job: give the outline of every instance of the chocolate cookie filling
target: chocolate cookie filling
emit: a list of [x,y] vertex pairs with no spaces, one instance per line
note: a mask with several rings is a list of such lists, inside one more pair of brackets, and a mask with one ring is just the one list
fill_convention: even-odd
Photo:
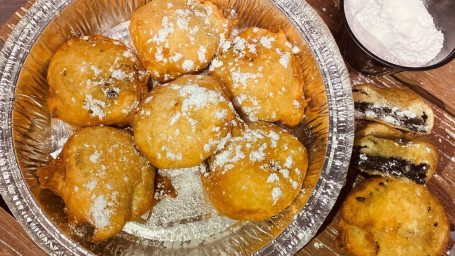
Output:
[[361,153],[360,153],[357,160],[358,168],[367,171],[376,171],[391,175],[398,178],[405,177],[414,181],[419,184],[424,184],[427,173],[430,168],[429,164],[423,163],[416,164],[406,160],[394,157],[371,156]]
[[387,117],[392,117],[394,125],[403,126],[410,130],[418,132],[427,132],[426,122],[428,118],[427,114],[425,112],[419,117],[411,117],[404,112],[399,110],[398,108],[380,107],[375,107],[374,104],[365,102],[355,102],[354,105],[356,110],[363,114],[367,111],[371,111],[376,114],[376,118],[384,120],[387,120]]

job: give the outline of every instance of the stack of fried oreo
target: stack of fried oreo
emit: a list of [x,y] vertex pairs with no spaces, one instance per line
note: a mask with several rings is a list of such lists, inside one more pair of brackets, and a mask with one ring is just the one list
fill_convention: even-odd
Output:
[[386,88],[380,88],[368,84],[353,87],[355,118],[370,121],[356,132],[352,164],[361,171],[373,176],[357,185],[345,199],[340,210],[337,243],[352,255],[443,255],[449,238],[450,223],[442,205],[438,198],[429,191],[424,184],[435,174],[438,155],[436,147],[422,135],[429,134],[433,126],[434,117],[431,108],[417,95],[407,90]]
[[373,121],[357,132],[355,138],[353,161],[361,171],[374,175],[391,176],[398,178],[405,177],[419,184],[423,184],[431,178],[435,171],[438,157],[437,148],[428,140],[420,135],[429,134],[433,126],[434,115],[429,105],[419,96],[408,90],[393,88],[379,88],[369,84],[354,86],[353,93],[356,119],[362,119]]

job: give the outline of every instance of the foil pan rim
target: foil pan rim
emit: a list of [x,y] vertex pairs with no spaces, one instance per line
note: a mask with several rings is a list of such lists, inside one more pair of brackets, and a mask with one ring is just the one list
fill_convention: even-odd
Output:
[[[43,213],[26,185],[15,155],[12,133],[12,112],[16,82],[28,53],[43,30],[72,0],[65,1],[51,0],[37,0],[18,23],[7,39],[0,53],[0,126],[1,133],[0,140],[0,193],[11,212],[32,240],[50,255],[70,255],[74,254],[91,255],[91,253],[73,242],[57,229]],[[36,30],[37,23],[41,26],[42,30]]]
[[[287,228],[276,238],[255,253],[255,255],[273,255],[294,254],[310,241],[320,227],[332,208],[341,189],[344,184],[352,150],[354,127],[352,95],[350,82],[347,70],[337,46],[328,28],[316,12],[304,0],[270,0],[292,23],[309,45],[321,71],[329,100],[329,113],[330,117],[328,146],[320,178],[304,208]],[[26,185],[17,162],[13,146],[12,131],[12,106],[16,80],[29,51],[42,31],[72,0],[59,1],[55,0],[38,0],[29,10],[15,28],[5,43],[0,55],[0,110],[1,114],[0,161],[0,193],[16,218],[32,239],[48,253],[56,255],[79,254],[87,255],[91,253],[73,242],[59,231],[41,211]],[[322,217],[315,222],[307,222],[313,211],[318,211]],[[301,227],[299,223],[312,223]],[[42,30],[35,30],[38,23]],[[311,31],[307,35],[304,31]],[[325,200],[323,205],[320,200]]]

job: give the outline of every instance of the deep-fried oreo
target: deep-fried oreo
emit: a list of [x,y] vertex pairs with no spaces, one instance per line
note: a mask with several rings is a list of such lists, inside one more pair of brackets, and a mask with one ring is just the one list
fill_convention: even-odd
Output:
[[61,120],[71,125],[83,127],[101,125],[109,125],[123,127],[129,124],[143,95],[147,94],[147,80],[148,76],[143,70],[138,58],[122,42],[99,35],[93,35],[72,39],[64,43],[57,51],[51,59],[48,70],[47,79],[49,86],[49,92],[47,96],[48,109],[52,116]]
[[210,76],[185,75],[167,84],[156,86],[141,104],[133,122],[134,137],[137,147],[154,166],[164,169],[175,168],[186,168],[198,165],[206,159],[216,151],[222,149],[231,136],[232,126],[237,125],[235,111],[220,81]]
[[162,82],[167,82],[185,74],[197,72],[203,70],[211,61],[218,49],[229,35],[231,27],[236,23],[224,18],[222,13],[216,5],[208,1],[164,0],[154,0],[136,10],[132,18],[129,28],[131,39],[143,64],[150,72],[153,79]]
[[220,78],[225,83],[231,94],[233,104],[244,118],[251,121],[261,120],[271,122],[280,121],[289,126],[294,127],[302,120],[307,102],[304,93],[304,82],[299,57],[293,54],[296,50],[287,40],[284,31],[278,28],[266,29],[252,27],[239,33],[231,42],[231,46],[213,61],[210,68],[210,75]]
[[430,179],[436,169],[438,153],[436,147],[426,139],[421,137],[408,140],[400,139],[382,138],[369,135],[364,137],[356,138],[354,145],[355,152],[354,157],[354,161],[359,169],[369,174],[385,176],[393,176],[399,178],[404,177],[410,179],[419,184],[423,184]]
[[64,200],[69,223],[76,226],[88,223],[95,229],[90,241],[99,242],[109,238],[120,232],[127,221],[134,220],[146,213],[153,205],[155,169],[139,152],[135,147],[133,137],[127,130],[118,129],[106,126],[96,126],[82,129],[69,138],[59,156],[44,167],[38,169],[37,173],[39,177],[40,187],[44,189],[49,189]]
[[424,186],[400,179],[380,177],[374,177],[362,182],[351,191],[342,205],[340,212],[337,241],[351,255],[360,256],[379,255],[394,255],[398,256],[419,255],[443,255],[449,238],[450,222],[440,201]]
[[433,126],[434,118],[433,112],[430,106],[418,95],[408,90],[393,88],[380,88],[370,84],[362,84],[354,87],[353,92],[355,111],[355,118],[359,119],[363,119],[380,122],[392,126],[396,128],[423,134],[429,134]]
[[215,208],[222,214],[230,218],[240,220],[264,220],[277,214],[290,205],[300,191],[308,166],[308,158],[306,148],[300,143],[298,139],[275,125],[264,122],[247,122],[244,128],[236,127],[232,131],[233,136],[223,149],[210,157],[208,162],[211,171],[201,174],[202,183],[208,197]]

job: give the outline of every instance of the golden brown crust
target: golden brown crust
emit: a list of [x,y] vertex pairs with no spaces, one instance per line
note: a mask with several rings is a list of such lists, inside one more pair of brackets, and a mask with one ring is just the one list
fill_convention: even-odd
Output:
[[[353,96],[356,107],[356,118],[379,122],[392,126],[399,129],[425,134],[430,134],[434,121],[434,115],[430,106],[418,95],[409,90],[394,88],[380,88],[371,84],[356,85],[353,89]],[[388,109],[383,113],[375,113],[372,109],[381,109],[382,108]],[[365,104],[361,108],[359,104]],[[412,124],[412,122],[421,122],[417,123]],[[369,107],[365,105],[370,104]]]
[[340,219],[338,227],[339,235],[337,240],[350,254],[362,256],[375,255],[389,255],[403,256],[412,255],[443,255],[449,238],[450,224],[443,207],[439,201],[426,187],[410,182],[384,177],[374,177],[364,181],[353,190],[344,201],[340,210]]
[[[354,146],[358,149],[360,155],[358,164],[360,170],[364,171],[370,174],[388,176],[393,175],[396,177],[407,177],[419,183],[423,183],[429,180],[433,175],[436,169],[438,157],[438,150],[430,141],[422,137],[420,137],[405,141],[394,140],[376,137],[372,135],[355,139]],[[424,164],[428,166],[422,175],[414,173],[410,173],[409,167],[399,166],[395,169],[393,174],[378,169],[373,169],[362,167],[362,161],[371,161],[370,159],[376,157],[380,157],[386,160],[391,159],[405,160],[407,165],[411,164],[417,166]],[[385,168],[385,171],[392,169],[396,163],[390,162],[392,163],[386,163],[389,168]]]
[[306,148],[294,137],[275,125],[263,122],[247,123],[244,129],[234,127],[233,137],[223,150],[209,158],[210,172],[201,175],[203,186],[211,202],[218,211],[230,218],[242,220],[263,220],[277,214],[290,205],[300,190],[306,173],[308,162]]
[[70,137],[56,160],[51,161],[48,166],[38,169],[38,174],[41,187],[49,189],[64,200],[70,224],[77,225],[88,223],[95,228],[91,241],[99,242],[115,235],[120,232],[127,221],[137,219],[150,209],[153,200],[155,170],[135,148],[132,135],[126,131],[104,126],[105,127],[90,127],[81,130]]
[[358,139],[365,137],[370,135],[375,137],[394,140],[400,139],[405,140],[410,140],[414,138],[416,138],[415,137],[414,133],[410,132],[406,132],[399,130],[387,125],[381,123],[371,122],[366,125],[366,126],[359,130],[355,132],[355,138]]
[[202,70],[208,65],[220,46],[228,35],[234,23],[224,18],[222,13],[215,5],[208,1],[161,0],[154,0],[135,11],[129,27],[131,38],[145,67],[151,72],[151,76],[156,80],[163,82],[172,80],[182,75]]
[[293,53],[292,46],[287,40],[286,36],[282,30],[278,28],[269,30],[257,28],[249,28],[239,33],[231,42],[231,47],[224,52],[211,63],[210,74],[223,80],[233,96],[232,101],[243,115],[252,121],[260,120],[272,122],[281,121],[290,126],[295,126],[301,121],[306,104],[303,88],[303,77],[299,59]]
[[236,116],[233,107],[223,89],[220,81],[210,76],[203,76],[185,75],[168,84],[158,86],[152,90],[141,105],[133,124],[135,141],[139,149],[153,165],[159,168],[182,168],[196,166],[202,162],[219,148],[223,147],[230,135]]
[[49,66],[47,78],[49,86],[49,91],[47,101],[49,110],[53,116],[75,126],[84,126],[104,125],[125,126],[129,124],[136,108],[142,97],[147,91],[147,78],[138,59],[123,43],[100,35],[93,35],[69,40],[59,48],[52,58]]

